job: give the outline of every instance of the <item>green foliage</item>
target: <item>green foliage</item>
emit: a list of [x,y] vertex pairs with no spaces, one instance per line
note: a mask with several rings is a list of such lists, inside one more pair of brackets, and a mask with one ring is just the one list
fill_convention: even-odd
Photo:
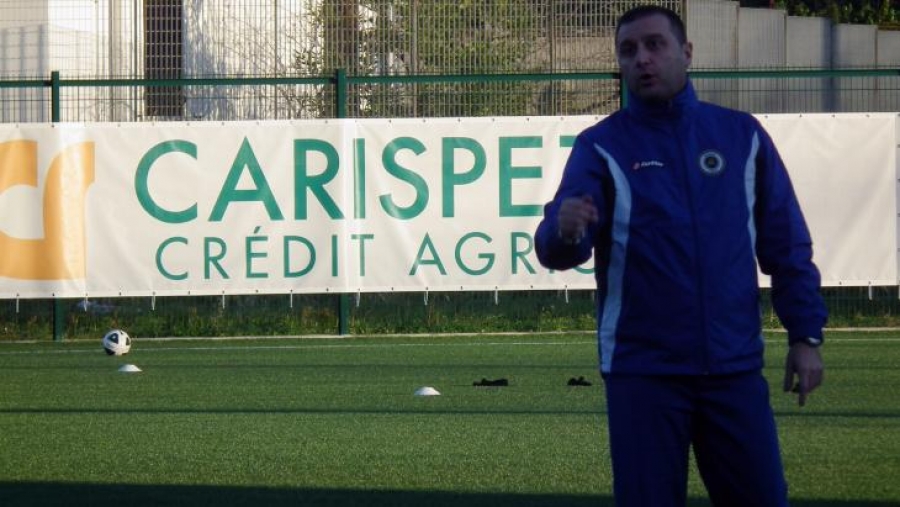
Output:
[[[354,2],[335,0],[316,2],[307,3],[308,25],[312,34],[306,49],[295,55],[294,68],[303,76],[330,76],[338,69],[343,69],[350,76],[406,75],[410,74],[513,73],[530,70],[526,60],[537,40],[539,20],[528,0],[464,0],[457,2],[422,2],[415,0],[374,0]],[[491,84],[424,84],[397,85],[365,84],[351,93],[348,114],[352,117],[414,117],[508,115],[523,114],[532,97],[534,85],[518,83]],[[319,116],[330,116],[333,97],[326,87],[302,99],[303,105]]]
[[410,10],[414,4],[418,10],[415,16],[415,24],[410,28],[416,31],[416,61],[410,66],[416,66],[418,72],[426,74],[501,73],[521,71],[523,66],[522,61],[534,40],[537,20],[528,3],[523,0],[463,0],[456,2],[405,2],[401,14],[412,18]]
[[800,16],[815,16],[826,17],[837,23],[862,24],[889,26],[896,25],[900,18],[900,3],[892,0],[779,0],[775,2],[776,6],[786,10],[789,15]]

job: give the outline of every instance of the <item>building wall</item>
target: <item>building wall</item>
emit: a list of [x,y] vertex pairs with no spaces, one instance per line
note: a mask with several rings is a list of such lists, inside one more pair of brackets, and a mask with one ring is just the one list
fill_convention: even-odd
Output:
[[[142,73],[140,46],[140,11],[135,2],[127,0],[5,0],[0,8],[0,79],[15,80],[46,80],[53,70],[70,79],[141,77]],[[61,93],[78,98],[79,121],[93,121],[133,118],[135,114],[134,91],[118,89],[67,88]],[[0,108],[0,122],[50,122],[49,104],[41,98],[43,92],[29,88],[13,90],[0,90],[0,103],[14,105]]]

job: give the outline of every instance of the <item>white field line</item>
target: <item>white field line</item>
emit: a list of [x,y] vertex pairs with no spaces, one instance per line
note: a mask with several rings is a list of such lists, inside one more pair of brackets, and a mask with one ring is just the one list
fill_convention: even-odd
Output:
[[[562,346],[594,344],[593,340],[573,342],[476,342],[454,343],[382,343],[378,344],[370,343],[344,343],[281,345],[257,345],[235,346],[221,345],[207,346],[163,347],[150,347],[142,350],[142,352],[170,351],[225,351],[244,350],[248,351],[259,350],[294,350],[392,348],[433,347],[472,347],[495,346]],[[101,348],[98,343],[97,349],[42,350],[28,351],[0,351],[0,355],[43,354],[94,353],[100,352]],[[246,338],[232,338],[231,340],[243,340]],[[159,339],[147,339],[148,343]],[[208,340],[206,339],[191,339],[195,340]]]
[[[165,351],[293,350],[337,349],[436,347],[446,347],[513,346],[562,346],[596,344],[596,340],[572,341],[548,341],[482,342],[426,343],[360,343],[282,344],[230,346],[220,343],[230,341],[273,341],[307,339],[323,339],[339,341],[354,339],[384,338],[447,337],[459,337],[522,336],[524,333],[459,333],[453,334],[358,335],[321,335],[262,337],[258,336],[242,337],[211,337],[207,338],[191,337],[154,338],[136,339],[136,343],[144,342],[149,343],[175,341],[196,341],[221,342],[213,346],[159,347],[154,346],[142,350],[142,352]],[[847,344],[881,342],[900,342],[900,329],[890,328],[868,328],[864,329],[836,329],[826,330],[826,344],[836,342]],[[0,355],[86,353],[96,353],[100,349],[98,340],[98,349],[71,349],[20,351],[0,351]],[[862,337],[847,338],[828,336],[828,331],[853,332],[866,333],[875,332],[898,331],[898,336]],[[577,332],[531,333],[542,336],[582,334]],[[784,337],[766,338],[766,343],[779,344],[784,342]],[[87,340],[70,340],[63,343],[87,344]],[[765,330],[766,333],[785,334],[780,330]],[[23,342],[8,342],[9,344],[38,343],[37,341]],[[587,331],[583,334],[593,335],[595,331]]]

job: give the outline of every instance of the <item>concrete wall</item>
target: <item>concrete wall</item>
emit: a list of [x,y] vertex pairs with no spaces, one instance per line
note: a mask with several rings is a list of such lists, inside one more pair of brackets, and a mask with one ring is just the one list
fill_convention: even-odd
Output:
[[[738,2],[725,0],[688,0],[685,16],[689,37],[694,45],[693,70],[767,69],[771,70],[900,68],[900,32],[880,32],[874,25],[833,24],[828,19],[792,17],[779,10],[740,8]],[[900,106],[900,77],[882,77],[851,76],[830,78],[793,78],[737,80],[694,81],[703,99],[724,105],[762,113],[807,112],[898,111]]]
[[[742,69],[762,69],[786,66],[786,16],[784,11],[765,9],[738,9],[738,51],[737,66]],[[738,107],[745,110],[780,111],[784,109],[784,89],[787,84],[784,79],[776,78],[738,79]]]
[[[900,69],[900,31],[878,31],[876,50],[877,50],[876,63],[877,67]],[[876,81],[876,95],[872,110],[883,112],[900,110],[900,78],[894,77],[889,78],[879,77]]]
[[[724,69],[733,69],[738,59],[738,3],[721,0],[694,0],[687,3],[684,17],[689,39],[694,46],[692,69],[697,70]],[[728,107],[738,107],[738,86],[736,80],[696,80],[695,85],[701,98]]]
[[[876,60],[876,53],[877,27],[866,25],[854,25],[843,24],[833,26],[832,64],[834,68],[848,69],[859,68],[871,68],[875,66]],[[869,111],[873,106],[874,95],[867,91],[874,88],[875,78],[867,77],[849,77],[834,80],[835,99],[833,108],[837,111]]]
[[[788,16],[786,20],[785,63],[787,69],[830,69],[832,64],[832,24],[828,19],[804,17]],[[833,94],[831,90],[832,78],[792,78],[785,83],[784,94],[786,104],[794,104],[793,111],[797,111],[798,106],[809,111],[824,111],[833,110]]]

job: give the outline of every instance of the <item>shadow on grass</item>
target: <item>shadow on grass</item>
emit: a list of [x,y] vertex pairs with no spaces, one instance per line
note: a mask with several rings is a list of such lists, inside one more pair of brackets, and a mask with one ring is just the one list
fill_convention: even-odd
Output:
[[[274,507],[288,506],[363,507],[579,507],[614,507],[613,499],[605,495],[525,494],[499,493],[467,493],[432,491],[379,491],[324,489],[307,489],[219,486],[91,484],[47,482],[0,482],[0,505],[13,507],[88,506],[95,507],[116,506],[141,507],[180,506],[203,507],[259,506]],[[895,503],[867,501],[792,500],[791,507],[892,507]],[[709,502],[704,499],[691,498],[686,507],[709,507]]]

